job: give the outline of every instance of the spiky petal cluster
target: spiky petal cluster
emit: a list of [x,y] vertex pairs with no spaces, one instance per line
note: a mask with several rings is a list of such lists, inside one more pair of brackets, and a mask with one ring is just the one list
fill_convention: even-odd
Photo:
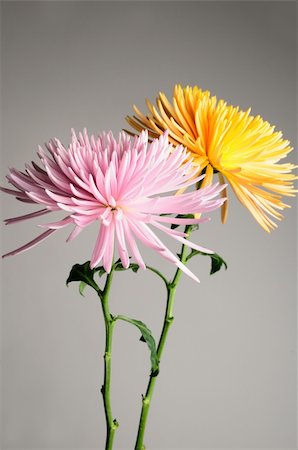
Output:
[[[127,121],[138,131],[148,129],[150,138],[155,138],[169,129],[169,140],[175,145],[184,145],[189,149],[191,158],[198,167],[198,174],[205,170],[206,176],[202,186],[212,183],[213,172],[218,172],[221,183],[228,181],[238,198],[248,209],[261,226],[268,232],[276,226],[274,219],[280,220],[282,216],[280,211],[289,206],[282,202],[282,196],[295,196],[293,182],[297,177],[290,172],[296,167],[291,163],[277,164],[292,150],[287,140],[282,139],[282,132],[275,132],[275,128],[259,116],[253,117],[249,110],[245,112],[236,107],[229,105],[222,100],[217,101],[216,96],[211,96],[209,91],[203,91],[196,86],[183,88],[177,84],[174,89],[172,105],[168,100],[164,93],[160,93],[157,99],[157,108],[147,100],[149,112],[145,117],[134,105],[136,116],[127,117]],[[227,201],[222,206],[222,221],[225,222],[227,213]]]
[[27,215],[5,220],[7,224],[41,216],[53,211],[63,210],[68,214],[60,221],[40,225],[47,230],[29,243],[3,256],[21,253],[37,244],[59,229],[72,224],[74,228],[67,240],[73,239],[86,227],[94,222],[98,222],[99,230],[91,261],[92,268],[102,263],[108,273],[111,269],[115,246],[124,267],[129,267],[129,254],[144,269],[145,265],[138,247],[138,241],[155,250],[163,257],[180,267],[193,278],[197,279],[160,240],[152,229],[158,229],[194,249],[212,252],[186,240],[186,234],[169,228],[168,224],[190,224],[202,222],[207,219],[191,219],[170,217],[171,214],[190,214],[194,212],[206,213],[222,205],[223,199],[217,198],[223,186],[213,185],[201,190],[178,195],[165,195],[166,193],[184,189],[200,180],[194,177],[194,169],[185,148],[179,146],[174,149],[168,142],[167,132],[149,145],[147,132],[142,132],[140,136],[132,139],[122,131],[117,142],[111,133],[88,137],[86,130],[77,136],[73,130],[71,144],[66,149],[57,138],[47,145],[48,153],[39,147],[38,154],[43,168],[34,163],[27,165],[25,173],[12,168],[6,179],[17,189],[0,189],[21,201],[43,205],[43,209]]

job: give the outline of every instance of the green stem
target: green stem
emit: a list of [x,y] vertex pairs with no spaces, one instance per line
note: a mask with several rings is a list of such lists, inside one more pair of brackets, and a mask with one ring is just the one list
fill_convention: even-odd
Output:
[[113,274],[113,267],[110,273],[108,274],[103,292],[100,295],[105,324],[105,331],[106,335],[104,359],[104,382],[101,390],[103,397],[104,406],[106,421],[106,426],[107,430],[105,450],[111,450],[113,445],[114,436],[118,425],[117,421],[113,417],[112,412],[110,395],[111,373],[111,360],[112,344],[113,330],[115,322],[114,318],[111,314],[109,308],[109,295]]
[[151,271],[157,275],[163,280],[167,287],[168,283],[168,280],[164,277],[162,273],[153,267],[149,266],[146,266],[147,269]]
[[[165,344],[171,324],[172,324],[174,319],[173,314],[173,305],[177,287],[182,273],[181,269],[177,268],[174,276],[171,282],[167,282],[167,302],[162,331],[157,349],[157,353],[159,361],[161,360]],[[141,413],[136,443],[135,446],[135,450],[145,450],[144,441],[144,437],[150,405],[157,377],[154,377],[151,373],[149,380],[145,396],[143,396]],[[180,259],[182,263],[186,263],[187,253],[187,249],[186,245],[183,245],[181,250]],[[184,232],[190,234],[190,227],[187,225]]]

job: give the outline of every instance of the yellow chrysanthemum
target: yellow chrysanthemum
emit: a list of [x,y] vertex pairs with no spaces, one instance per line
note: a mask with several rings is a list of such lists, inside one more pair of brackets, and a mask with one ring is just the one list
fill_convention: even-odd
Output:
[[[168,128],[169,138],[174,145],[182,144],[188,148],[194,163],[198,166],[198,173],[206,172],[203,185],[211,184],[214,173],[218,172],[220,182],[230,184],[238,198],[265,230],[269,231],[277,226],[273,219],[279,220],[283,217],[280,211],[289,206],[282,202],[282,196],[295,196],[295,191],[292,181],[298,178],[291,172],[296,166],[290,163],[278,164],[292,149],[288,141],[283,139],[281,132],[276,132],[274,127],[260,117],[250,115],[250,109],[245,112],[211,95],[209,91],[203,91],[196,86],[183,88],[177,84],[174,89],[172,105],[168,100],[164,93],[160,93],[156,101],[157,108],[147,100],[148,114],[144,115],[134,105],[135,116],[125,118],[131,126],[138,131],[147,129],[151,138],[156,138]],[[222,211],[222,222],[225,222],[227,214],[227,202],[225,202]]]

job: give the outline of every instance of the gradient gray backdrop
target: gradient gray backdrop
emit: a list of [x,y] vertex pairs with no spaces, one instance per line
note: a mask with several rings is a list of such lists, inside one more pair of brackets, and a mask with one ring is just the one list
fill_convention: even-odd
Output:
[[[71,127],[95,132],[110,128],[117,133],[125,125],[124,118],[134,102],[144,111],[146,96],[153,100],[160,89],[170,96],[174,83],[197,84],[243,109],[250,107],[278,127],[295,146],[296,106],[296,2],[272,2],[2,2],[2,120],[3,132],[1,185],[9,166],[23,168],[24,162],[33,160],[38,145],[55,136],[67,144]],[[146,440],[148,449],[274,449],[296,449],[296,207],[286,211],[278,230],[269,235],[263,231],[231,193],[229,223],[221,226],[218,214],[193,237],[196,241],[214,249],[228,261],[229,269],[210,277],[208,257],[191,261],[191,269],[201,277],[201,286],[184,276],[179,287],[175,309],[175,321],[169,337],[151,409]],[[79,296],[77,285],[64,286],[71,265],[89,259],[96,234],[96,225],[70,244],[65,244],[67,232],[63,231],[26,254],[2,262],[2,449],[76,449],[103,448],[105,429],[100,387],[102,383],[103,323],[97,298],[87,289],[85,299]],[[132,449],[141,401],[149,373],[149,360],[146,347],[140,342],[137,330],[125,323],[116,326],[114,345],[112,395],[114,414],[120,423],[115,448]],[[112,290],[111,309],[145,321],[158,337],[165,303],[163,285],[150,273],[117,273]],[[7,252],[39,234],[36,221],[2,229],[2,251]],[[3,217],[10,217],[32,210],[11,198],[3,196]],[[146,250],[147,260],[171,274],[174,269]]]

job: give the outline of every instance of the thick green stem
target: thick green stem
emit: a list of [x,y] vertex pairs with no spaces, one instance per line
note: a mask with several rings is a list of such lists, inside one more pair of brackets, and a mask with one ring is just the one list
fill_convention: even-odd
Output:
[[107,430],[105,450],[111,450],[113,446],[114,435],[118,426],[117,420],[113,419],[110,394],[111,374],[111,360],[112,344],[113,330],[115,321],[109,310],[109,295],[113,274],[113,268],[107,276],[105,287],[101,295],[100,295],[105,324],[106,339],[105,343],[104,364],[104,382],[101,390],[103,397],[104,406],[106,421],[106,426]]
[[[174,320],[173,313],[173,305],[177,287],[179,281],[182,273],[181,269],[177,268],[174,276],[171,282],[167,283],[167,299],[166,310],[161,334],[157,350],[158,358],[160,362],[162,356],[169,329]],[[150,405],[155,385],[157,378],[151,374],[147,387],[146,393],[143,397],[141,414],[140,418],[135,450],[145,450],[144,441],[144,437]],[[187,255],[187,247],[183,245],[181,250],[180,259],[185,264]],[[184,232],[189,233],[190,228],[187,225]]]

